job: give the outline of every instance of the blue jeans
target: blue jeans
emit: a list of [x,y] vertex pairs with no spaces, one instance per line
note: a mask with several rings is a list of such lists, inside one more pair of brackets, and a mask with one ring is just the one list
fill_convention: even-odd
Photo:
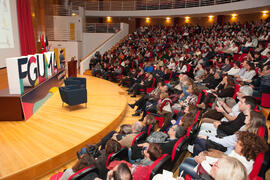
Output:
[[140,159],[132,160],[132,151],[130,147],[128,150],[128,155],[129,161],[132,165],[133,164],[137,162],[143,160],[139,158]]
[[179,172],[179,176],[183,170],[184,172],[183,171],[183,176],[184,178],[186,174],[188,174],[194,179],[198,179],[199,177],[195,171],[194,172],[194,168],[198,165],[195,161],[194,158],[190,157],[188,159],[187,157],[181,165],[180,163]]

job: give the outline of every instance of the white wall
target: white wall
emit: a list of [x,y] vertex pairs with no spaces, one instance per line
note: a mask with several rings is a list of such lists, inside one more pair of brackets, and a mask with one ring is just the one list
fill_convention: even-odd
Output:
[[70,24],[75,24],[75,41],[82,41],[82,18],[78,16],[55,16],[53,17],[54,29],[54,40],[60,40],[58,41],[66,40],[70,40]]
[[[245,0],[243,1],[237,2],[218,5],[208,6],[199,7],[187,8],[169,9],[159,10],[148,10],[126,11],[96,11],[86,10],[85,13],[86,16],[93,16],[97,17],[101,16],[105,17],[106,16],[129,17],[128,16],[132,17],[133,16],[137,17],[158,16],[169,16],[178,15],[180,16],[200,14],[211,14],[227,12],[232,12],[238,10],[244,10],[256,8],[260,8],[268,6],[270,6],[270,0]],[[248,11],[245,12],[249,13]]]
[[115,34],[113,33],[83,33],[83,39],[82,46],[83,48],[82,57],[86,57],[87,56],[94,50],[104,42],[112,36]]
[[97,50],[93,52],[83,59],[81,63],[80,64],[80,74],[83,74],[85,70],[87,70],[89,68],[89,64],[90,60],[94,55],[96,51],[100,51],[101,54],[103,54],[108,50],[110,49],[122,39],[126,36],[128,35],[129,31],[129,25],[124,23],[121,23],[120,26],[120,31],[113,35],[110,40],[109,40],[103,44],[103,45],[96,49]]
[[[6,58],[12,57],[16,57],[21,56],[20,43],[18,26],[17,11],[17,6],[16,0],[10,0],[5,2],[11,3],[9,4],[10,6],[11,19],[13,35],[14,48],[6,48],[0,49],[0,68],[6,67]],[[1,33],[0,36],[2,36]]]

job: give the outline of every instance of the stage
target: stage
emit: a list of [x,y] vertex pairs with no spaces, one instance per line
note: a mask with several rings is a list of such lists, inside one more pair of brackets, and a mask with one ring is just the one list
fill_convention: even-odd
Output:
[[71,112],[66,104],[63,108],[62,103],[58,90],[53,94],[37,112],[26,121],[18,121],[0,122],[0,179],[36,179],[47,173],[51,170],[55,169],[76,158],[76,152],[87,143],[92,143],[96,142],[108,132],[116,128],[120,123],[126,111],[127,104],[127,100],[122,89],[115,84],[108,81],[93,77],[87,77],[87,92],[88,96],[87,109],[84,104],[73,107]]

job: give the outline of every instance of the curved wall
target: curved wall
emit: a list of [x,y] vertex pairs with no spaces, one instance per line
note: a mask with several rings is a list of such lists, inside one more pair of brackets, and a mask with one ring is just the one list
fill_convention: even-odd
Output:
[[108,16],[125,17],[131,17],[160,16],[183,16],[187,15],[208,14],[217,14],[226,13],[243,10],[247,13],[248,13],[253,10],[256,9],[256,11],[260,10],[264,10],[265,7],[270,7],[270,0],[245,0],[245,1],[223,4],[219,5],[207,6],[200,7],[186,8],[173,9],[155,10],[148,10],[126,11],[98,11],[86,10],[85,12],[85,16],[102,17]]

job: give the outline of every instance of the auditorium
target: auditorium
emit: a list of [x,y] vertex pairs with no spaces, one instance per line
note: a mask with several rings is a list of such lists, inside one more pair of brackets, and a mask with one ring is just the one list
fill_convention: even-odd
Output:
[[270,180],[270,142],[269,138],[270,120],[270,0],[0,0],[0,180],[192,180]]

